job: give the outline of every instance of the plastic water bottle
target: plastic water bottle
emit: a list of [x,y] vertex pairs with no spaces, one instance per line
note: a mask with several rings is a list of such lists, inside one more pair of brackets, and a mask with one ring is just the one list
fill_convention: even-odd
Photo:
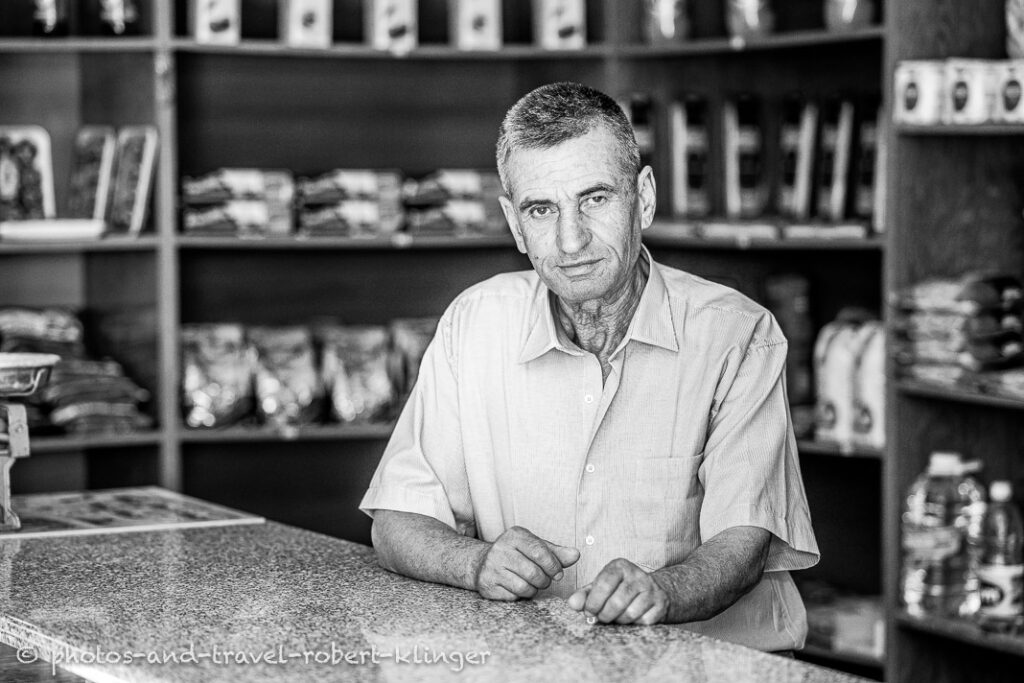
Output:
[[962,458],[956,453],[937,452],[931,455],[927,471],[916,479],[908,493],[902,519],[903,570],[901,584],[903,599],[909,613],[917,615],[927,614],[957,617],[972,617],[979,607],[979,591],[967,544],[967,531],[970,524],[969,513],[971,501],[964,483]]
[[980,459],[971,461],[961,461],[961,467],[960,471],[962,479],[960,485],[962,496],[966,503],[964,513],[960,518],[966,522],[966,538],[967,549],[971,570],[969,577],[968,594],[978,593],[980,586],[977,576],[977,572],[983,550],[983,523],[987,507],[987,496],[985,488],[973,475],[981,470],[982,466]]
[[1012,490],[1009,481],[994,481],[990,488],[991,504],[984,519],[983,530],[983,549],[979,570],[981,603],[978,614],[979,620],[983,627],[997,631],[1011,628],[1024,609],[1024,524],[1019,510],[1012,500]]

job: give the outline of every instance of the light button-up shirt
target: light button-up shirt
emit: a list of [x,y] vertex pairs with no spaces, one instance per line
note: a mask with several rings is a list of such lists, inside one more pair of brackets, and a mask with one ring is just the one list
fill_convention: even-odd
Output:
[[806,613],[788,572],[814,565],[818,555],[801,478],[784,386],[787,343],[769,312],[731,289],[650,261],[649,277],[624,340],[610,357],[610,373],[604,381],[598,358],[573,344],[554,320],[549,292],[533,271],[500,275],[464,291],[448,308],[424,357],[417,382],[360,507],[369,514],[380,508],[430,515],[463,534],[490,541],[517,524],[551,542],[580,549],[582,558],[544,593],[564,597],[593,580],[607,563],[622,556],[649,571],[681,562],[704,541],[733,526],[754,525],[773,533],[765,575],[747,595],[713,619],[684,625],[692,630],[769,651],[802,647],[806,633]]

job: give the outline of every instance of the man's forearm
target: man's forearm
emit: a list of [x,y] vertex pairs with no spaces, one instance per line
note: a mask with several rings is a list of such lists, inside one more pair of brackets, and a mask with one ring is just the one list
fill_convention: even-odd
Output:
[[375,513],[371,536],[381,565],[394,572],[422,580],[474,590],[477,570],[490,545],[479,540],[460,535],[445,524],[431,517],[412,513],[389,510],[379,510]]
[[682,623],[705,620],[716,615],[734,603],[757,584],[763,573],[767,561],[771,533],[758,527],[734,527],[721,532],[698,547],[684,562],[657,570],[652,575],[655,580],[669,595],[670,605],[664,621],[668,623]]

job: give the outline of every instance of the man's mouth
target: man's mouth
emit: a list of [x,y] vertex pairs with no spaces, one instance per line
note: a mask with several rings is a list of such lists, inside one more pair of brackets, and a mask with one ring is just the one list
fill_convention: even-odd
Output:
[[567,264],[563,264],[558,267],[567,275],[572,276],[582,275],[588,273],[601,259],[591,259]]

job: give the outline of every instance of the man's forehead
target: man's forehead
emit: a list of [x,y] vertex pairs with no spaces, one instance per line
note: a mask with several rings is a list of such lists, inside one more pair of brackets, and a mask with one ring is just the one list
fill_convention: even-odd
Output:
[[561,186],[590,185],[597,183],[616,186],[622,183],[622,161],[613,136],[605,130],[592,129],[588,134],[570,139],[550,147],[519,148],[512,151],[508,159],[507,172],[510,188],[514,193],[544,188],[556,184]]

